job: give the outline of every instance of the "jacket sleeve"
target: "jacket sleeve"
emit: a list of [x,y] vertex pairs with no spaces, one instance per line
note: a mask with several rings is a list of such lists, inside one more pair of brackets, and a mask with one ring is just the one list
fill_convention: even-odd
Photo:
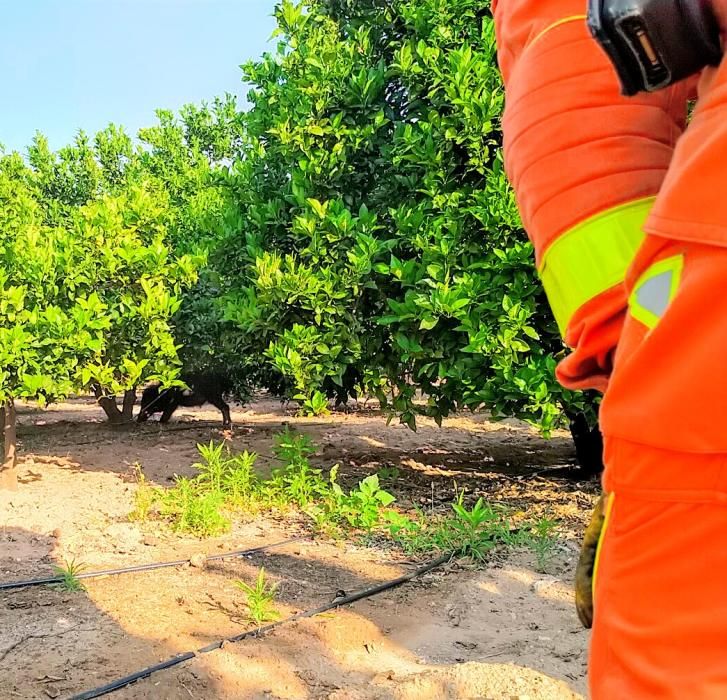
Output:
[[573,352],[558,366],[558,378],[566,388],[605,390],[612,367],[612,359],[624,319],[626,300],[623,284],[624,275],[643,237],[642,227],[667,171],[676,141],[685,128],[687,99],[694,93],[695,80],[686,81],[658,93],[627,98],[621,96],[616,74],[598,44],[591,38],[586,25],[585,0],[498,0],[493,3],[499,62],[505,84],[506,106],[502,121],[505,162],[525,228],[535,248],[536,264],[562,335]]

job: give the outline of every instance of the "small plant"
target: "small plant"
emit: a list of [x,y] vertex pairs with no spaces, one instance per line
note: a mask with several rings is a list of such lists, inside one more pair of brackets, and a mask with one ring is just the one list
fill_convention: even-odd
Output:
[[344,517],[352,527],[365,530],[368,534],[383,518],[382,509],[387,507],[395,501],[395,497],[380,487],[378,475],[370,475],[360,482],[357,488],[351,491],[343,501],[342,505]]
[[339,465],[334,465],[329,472],[329,479],[319,491],[322,497],[319,501],[309,504],[304,511],[314,522],[316,530],[330,537],[337,538],[342,535],[341,523],[343,519],[343,503],[346,497],[337,480]]
[[135,507],[129,515],[129,519],[133,521],[144,522],[148,520],[150,513],[158,499],[158,489],[154,488],[148,481],[142,470],[141,465],[137,463],[134,467],[135,476],[137,483],[137,489],[134,496]]
[[258,456],[245,450],[228,461],[223,478],[223,489],[233,504],[239,507],[249,506],[255,491],[258,487],[258,477],[254,470],[254,466]]
[[457,503],[452,503],[452,508],[455,514],[455,519],[450,521],[453,549],[464,556],[469,556],[481,562],[490,550],[502,540],[503,529],[500,515],[480,497],[470,510],[464,507],[463,502],[464,493],[461,493]]
[[390,466],[385,466],[380,469],[377,474],[381,483],[392,482],[399,478],[401,471],[399,468],[393,465],[388,465]]
[[421,513],[417,513],[415,518],[390,509],[385,515],[386,529],[391,538],[408,554],[412,554],[434,549],[433,539],[428,528],[428,521]]
[[217,446],[212,440],[208,445],[198,445],[197,447],[203,461],[192,465],[199,470],[199,474],[196,479],[199,484],[207,486],[208,490],[220,492],[223,490],[223,482],[227,466],[226,461],[223,457],[223,453],[225,446],[225,442],[220,442]]
[[432,551],[447,551],[470,557],[480,562],[484,560],[488,552],[496,545],[506,543],[507,530],[502,514],[480,498],[471,509],[467,509],[463,502],[464,494],[460,493],[457,503],[451,503],[453,513],[447,517],[426,515],[419,510],[412,516],[389,511],[386,515],[387,529],[392,539],[408,553],[418,553]]
[[246,594],[246,604],[248,611],[248,619],[259,627],[265,622],[272,621],[279,619],[280,615],[274,608],[275,597],[277,592],[278,587],[278,583],[271,583],[266,580],[264,567],[261,566],[254,586],[240,580],[235,581],[235,585]]
[[85,567],[81,564],[77,563],[75,558],[70,560],[64,559],[63,565],[58,565],[54,566],[54,571],[57,576],[62,578],[62,581],[57,584],[58,589],[69,592],[80,592],[86,590],[78,577]]
[[322,476],[322,470],[312,468],[308,462],[307,457],[287,465],[283,468],[275,471],[273,480],[268,486],[272,495],[276,490],[279,501],[286,504],[293,504],[304,509],[314,501],[325,497],[329,489],[328,483]]
[[297,394],[294,398],[300,402],[299,415],[306,416],[320,416],[329,414],[329,402],[327,397],[321,392],[316,389],[309,397],[304,394]]
[[540,518],[529,531],[525,531],[523,538],[524,544],[530,548],[535,554],[536,558],[536,567],[538,571],[544,572],[553,556],[555,551],[555,547],[558,538],[554,533],[557,523],[551,519],[545,518]]
[[160,508],[161,516],[171,520],[173,530],[180,532],[186,532],[203,537],[208,537],[227,531],[232,523],[220,512],[225,502],[225,494],[219,490],[203,491],[193,479],[178,477],[174,488],[163,493]]
[[[445,517],[416,511],[409,515],[392,509],[396,498],[382,487],[382,478],[395,478],[400,471],[393,467],[367,477],[350,490],[345,490],[338,482],[338,464],[333,467],[326,478],[322,470],[311,465],[309,459],[317,449],[308,436],[287,429],[275,436],[274,455],[281,463],[269,479],[260,478],[254,470],[256,455],[247,451],[233,456],[220,444],[198,445],[201,460],[196,466],[200,473],[194,478],[177,478],[175,487],[169,490],[151,489],[140,474],[136,517],[143,520],[154,506],[156,514],[169,522],[173,530],[205,537],[227,531],[231,524],[229,514],[293,509],[311,518],[315,530],[331,537],[340,537],[353,532],[370,540],[373,536],[386,535],[408,553],[420,553],[432,551],[455,552],[481,561],[496,544],[512,544],[503,514],[480,499],[469,509],[463,504],[464,493],[460,493],[450,515]],[[543,545],[543,535],[537,529],[532,541],[538,546]]]
[[295,464],[307,459],[315,453],[316,447],[308,436],[300,433],[294,432],[287,427],[281,432],[274,436],[274,445],[273,452],[278,459],[285,464]]
[[284,507],[292,505],[305,509],[315,501],[325,499],[330,490],[329,482],[322,476],[322,470],[311,467],[309,459],[316,449],[310,438],[302,434],[297,434],[287,428],[283,432],[275,436],[274,453],[277,459],[282,462],[282,466],[274,470],[272,479],[261,486],[262,495],[278,507]]
[[357,487],[346,493],[337,481],[338,464],[331,469],[328,482],[320,481],[317,488],[317,499],[304,510],[314,521],[318,530],[332,536],[340,534],[343,529],[363,530],[369,536],[375,528],[384,524],[388,513],[387,507],[395,501],[394,496],[380,488],[378,475],[370,475],[360,482]]
[[224,443],[216,444],[211,441],[209,445],[197,445],[202,460],[194,465],[200,473],[192,479],[178,477],[174,488],[168,490],[154,489],[145,485],[137,493],[137,506],[129,516],[133,519],[144,519],[152,507],[156,507],[161,518],[169,521],[173,531],[186,532],[202,537],[207,537],[227,531],[232,523],[224,512],[232,510],[254,510],[255,503],[260,500],[260,481],[253,468],[258,455],[246,451],[234,456],[224,453]]

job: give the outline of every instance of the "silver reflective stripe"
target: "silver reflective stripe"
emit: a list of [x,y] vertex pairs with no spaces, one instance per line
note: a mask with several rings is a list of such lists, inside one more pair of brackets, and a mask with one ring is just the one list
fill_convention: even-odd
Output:
[[640,306],[660,319],[665,312],[670,302],[672,286],[675,271],[671,270],[667,270],[650,278],[643,282],[635,292],[635,299]]

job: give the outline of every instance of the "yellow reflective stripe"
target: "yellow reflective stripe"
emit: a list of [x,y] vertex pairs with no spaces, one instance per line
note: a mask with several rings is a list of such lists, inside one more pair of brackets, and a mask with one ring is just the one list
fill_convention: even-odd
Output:
[[681,254],[655,262],[644,272],[635,285],[629,299],[629,308],[631,315],[653,330],[662,317],[643,305],[639,301],[639,293],[644,284],[665,273],[671,272],[670,285],[665,306],[669,304],[675,298],[680,283],[684,262],[684,258]]
[[601,213],[579,224],[562,235],[547,249],[541,262],[539,273],[560,331],[563,336],[575,312],[588,301],[623,281],[627,269],[644,237],[643,225],[653,205],[654,196],[622,205]]
[[595,598],[596,580],[600,556],[601,554],[603,542],[609,522],[614,500],[614,493],[609,493],[607,496],[604,519],[597,545],[592,578],[592,598],[595,604]]
[[574,15],[566,17],[556,21],[549,25],[535,36],[535,38],[528,44],[528,48],[534,44],[549,32],[554,29],[564,24],[579,21],[585,22],[587,19],[587,15],[582,14],[580,15]]

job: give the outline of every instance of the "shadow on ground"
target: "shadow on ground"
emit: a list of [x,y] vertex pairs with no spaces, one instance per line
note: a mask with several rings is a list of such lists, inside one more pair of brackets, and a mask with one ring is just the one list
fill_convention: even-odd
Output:
[[[337,612],[287,626],[264,638],[232,645],[161,673],[109,697],[124,698],[320,698],[345,699],[517,697],[570,698],[584,691],[586,633],[580,629],[572,607],[570,584],[574,549],[568,542],[548,575],[535,574],[532,561],[519,555],[481,572],[457,566]],[[87,582],[88,594],[73,594],[42,587],[0,594],[0,698],[64,697],[245,629],[245,607],[235,580],[252,581],[261,565],[280,585],[279,608],[283,616],[327,602],[341,589],[348,591],[395,577],[415,565],[396,553],[322,541],[299,543],[248,559],[225,560],[205,568],[185,567]],[[129,523],[135,489],[132,471],[138,462],[152,481],[167,485],[175,473],[192,475],[197,443],[221,438],[214,410],[182,413],[179,421],[163,428],[152,424],[120,430],[105,425],[92,402],[76,401],[42,413],[25,410],[21,413],[21,488],[15,496],[0,495],[0,580],[27,578],[51,573],[53,563],[73,558],[93,569],[183,558],[285,540],[295,524],[271,517],[234,525],[232,533],[205,541],[173,535],[157,524]],[[576,483],[558,474],[573,458],[569,439],[545,443],[521,425],[492,425],[479,418],[459,418],[441,430],[427,423],[416,433],[386,424],[378,412],[366,411],[319,420],[295,419],[274,401],[234,413],[237,428],[230,447],[259,451],[262,469],[270,467],[272,435],[288,424],[309,434],[320,447],[316,462],[329,467],[339,461],[344,480],[354,481],[385,466],[397,468],[390,487],[402,501],[434,507],[452,497],[454,479],[472,493],[536,513],[556,514],[578,536],[590,509],[597,482]]]

